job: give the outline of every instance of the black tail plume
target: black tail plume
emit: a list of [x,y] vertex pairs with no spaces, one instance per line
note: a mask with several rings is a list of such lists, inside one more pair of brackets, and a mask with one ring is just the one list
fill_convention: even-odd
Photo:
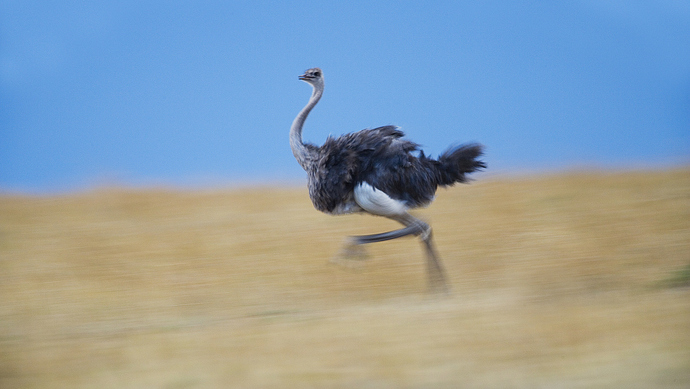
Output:
[[467,174],[486,168],[486,164],[477,158],[483,155],[483,147],[481,144],[474,143],[451,147],[441,155],[438,160],[439,164],[438,166],[439,180],[438,184],[443,186],[452,185],[457,182],[462,183],[467,181],[466,173]]

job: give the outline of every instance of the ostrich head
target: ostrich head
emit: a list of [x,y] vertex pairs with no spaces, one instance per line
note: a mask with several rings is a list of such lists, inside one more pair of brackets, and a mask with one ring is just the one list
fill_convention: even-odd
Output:
[[316,89],[322,89],[324,84],[324,80],[323,73],[320,68],[312,68],[305,71],[304,75],[299,76],[299,79],[308,83]]

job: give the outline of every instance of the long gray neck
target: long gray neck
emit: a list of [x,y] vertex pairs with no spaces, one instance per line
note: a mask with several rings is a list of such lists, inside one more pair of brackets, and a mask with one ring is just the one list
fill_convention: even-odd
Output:
[[314,88],[311,97],[306,105],[299,113],[293,121],[290,132],[290,144],[293,154],[300,165],[307,171],[307,159],[309,152],[305,146],[302,139],[302,131],[304,123],[308,115],[320,99],[323,93],[323,87],[318,88]]

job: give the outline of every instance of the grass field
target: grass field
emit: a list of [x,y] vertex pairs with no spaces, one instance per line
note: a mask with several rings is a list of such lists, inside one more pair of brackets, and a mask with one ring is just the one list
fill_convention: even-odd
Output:
[[416,213],[433,225],[437,248],[448,273],[452,291],[448,298],[426,294],[423,252],[418,240],[411,238],[369,246],[370,260],[345,267],[330,263],[347,235],[381,232],[399,227],[386,219],[357,215],[332,217],[313,210],[305,188],[266,187],[229,190],[188,191],[159,189],[102,189],[84,193],[45,197],[0,195],[0,388],[667,388],[690,388],[690,169],[648,172],[569,173],[539,177],[490,178],[439,192],[434,205]]

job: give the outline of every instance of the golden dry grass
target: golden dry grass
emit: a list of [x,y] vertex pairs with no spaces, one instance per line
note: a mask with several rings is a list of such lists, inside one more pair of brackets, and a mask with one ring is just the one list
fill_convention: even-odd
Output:
[[546,177],[494,178],[440,191],[434,205],[417,213],[433,223],[437,246],[450,278],[452,295],[444,298],[426,295],[422,247],[414,238],[371,245],[371,260],[352,270],[329,264],[346,235],[378,232],[398,227],[388,220],[366,216],[329,217],[313,210],[305,189],[280,188],[204,191],[102,189],[87,193],[55,197],[0,196],[0,388],[356,388],[604,388],[690,388],[690,288],[666,283],[690,264],[690,170],[656,172],[572,173]]

